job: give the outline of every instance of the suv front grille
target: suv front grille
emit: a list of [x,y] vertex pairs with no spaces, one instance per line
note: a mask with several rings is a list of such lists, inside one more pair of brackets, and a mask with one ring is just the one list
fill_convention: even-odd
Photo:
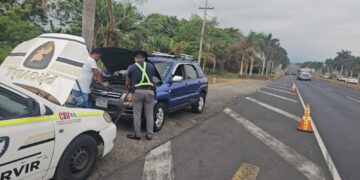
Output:
[[123,93],[120,93],[108,91],[96,89],[92,89],[92,93],[103,97],[118,98],[120,98],[122,94]]

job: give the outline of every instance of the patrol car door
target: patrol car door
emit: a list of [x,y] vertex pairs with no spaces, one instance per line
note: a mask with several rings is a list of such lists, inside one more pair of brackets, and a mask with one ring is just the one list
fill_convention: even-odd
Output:
[[186,96],[188,92],[188,87],[187,82],[185,79],[185,74],[184,65],[180,64],[182,65],[177,66],[177,67],[173,75],[173,77],[175,76],[179,76],[183,77],[183,80],[181,81],[175,82],[171,82],[169,91],[170,93],[171,98],[170,99],[170,108],[181,106],[185,103],[186,103]]
[[4,85],[0,84],[0,165],[0,180],[25,179],[41,179],[46,173],[52,158],[54,143],[54,128],[51,121],[47,120],[55,117],[51,116],[40,116],[39,105],[36,101],[15,90],[11,89]]

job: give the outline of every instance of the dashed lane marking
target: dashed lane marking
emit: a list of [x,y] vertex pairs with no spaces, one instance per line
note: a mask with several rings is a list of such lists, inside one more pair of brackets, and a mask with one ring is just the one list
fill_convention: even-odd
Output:
[[320,167],[297,152],[281,142],[263,130],[252,123],[248,120],[241,116],[230,108],[226,108],[224,111],[227,115],[233,119],[249,131],[253,135],[261,141],[275,152],[286,161],[294,167],[306,177],[311,180],[321,180],[325,179],[322,171]]
[[269,84],[269,86],[270,86],[283,89],[288,90],[290,90],[290,87],[286,87],[272,84]]
[[[328,151],[323,140],[322,139],[316,125],[310,115],[310,119],[312,122],[312,127],[317,141],[321,151],[323,155],[329,170],[331,175],[332,175],[333,180],[341,180],[340,174],[339,173]],[[296,90],[304,110],[305,110],[306,107],[302,97],[298,88]],[[292,81],[294,84],[294,81],[292,77]]]
[[142,180],[172,180],[174,179],[173,168],[173,162],[171,152],[171,142],[169,141],[165,143],[149,152],[149,154],[145,157],[145,161],[143,173]]
[[256,180],[257,177],[259,173],[260,169],[260,167],[252,164],[244,163],[243,163],[233,176],[232,180]]
[[291,90],[287,91],[278,89],[269,87],[264,87],[264,88],[273,90],[285,93],[290,94],[296,95],[296,94],[292,92],[288,92]]
[[250,97],[248,97],[244,98],[259,105],[271,110],[284,116],[299,122],[301,118],[297,116],[287,112],[283,110],[270,105],[257,100]]
[[298,101],[293,99],[282,96],[267,92],[261,90],[257,90],[258,92],[269,95],[275,97],[285,100],[296,103],[298,103]]
[[353,98],[349,96],[347,96],[347,98],[356,102],[360,103],[360,100]]

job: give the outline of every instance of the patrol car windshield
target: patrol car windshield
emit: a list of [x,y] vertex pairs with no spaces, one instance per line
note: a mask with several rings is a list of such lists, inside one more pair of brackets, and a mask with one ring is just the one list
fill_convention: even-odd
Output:
[[0,121],[3,120],[20,117],[26,116],[26,115],[30,114],[30,112],[23,98],[15,95],[9,91],[2,88],[0,88]]
[[153,63],[155,67],[159,73],[160,75],[162,80],[164,80],[170,69],[171,65],[171,63],[167,62],[153,62]]

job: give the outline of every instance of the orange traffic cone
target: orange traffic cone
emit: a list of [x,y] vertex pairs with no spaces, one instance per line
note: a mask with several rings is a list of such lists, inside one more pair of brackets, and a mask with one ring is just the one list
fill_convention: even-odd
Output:
[[296,92],[296,86],[297,85],[293,84],[292,83],[291,92]]
[[298,128],[296,128],[300,131],[311,132],[313,132],[311,121],[310,110],[310,106],[308,103],[306,106],[302,120],[301,120]]

